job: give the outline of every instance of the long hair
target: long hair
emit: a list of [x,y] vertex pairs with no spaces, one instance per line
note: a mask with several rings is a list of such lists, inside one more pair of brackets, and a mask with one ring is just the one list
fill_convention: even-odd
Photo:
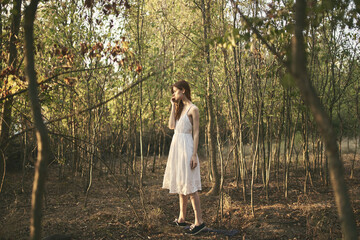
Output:
[[[191,92],[189,84],[184,80],[182,80],[175,83],[171,86],[171,92],[173,95],[173,87],[175,87],[181,90],[185,90],[185,93],[184,93],[188,100],[189,99],[191,102]],[[182,100],[178,101],[180,102],[175,102],[175,119],[177,120],[180,118],[182,110],[183,110],[184,106],[184,104]]]

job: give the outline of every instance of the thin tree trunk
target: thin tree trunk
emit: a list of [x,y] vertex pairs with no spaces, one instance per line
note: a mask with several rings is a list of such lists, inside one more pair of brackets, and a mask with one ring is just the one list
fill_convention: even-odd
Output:
[[253,189],[254,184],[255,170],[255,164],[257,156],[259,151],[258,149],[259,143],[258,145],[259,140],[260,130],[260,121],[261,111],[262,111],[260,106],[257,123],[256,139],[254,145],[255,143],[254,153],[253,151],[252,167],[252,174],[250,191],[251,197],[251,207],[252,215],[255,216],[254,207]]
[[[145,219],[147,215],[144,200],[143,180],[145,173],[146,169],[145,166],[143,148],[143,121],[142,117],[143,97],[142,93],[143,91],[142,86],[142,82],[141,82],[140,82],[139,87],[139,103],[140,101],[139,109],[140,131],[139,129],[140,135],[139,133],[140,153],[140,169],[139,190],[140,198],[144,213],[145,217]],[[136,3],[138,4],[137,15],[137,35],[138,51],[140,56],[142,55],[142,39],[143,35],[142,34],[144,19],[142,16],[144,7],[144,1],[140,0]],[[140,80],[141,81],[142,77],[142,73],[140,71],[139,76]],[[139,64],[143,64],[140,57],[139,63]],[[141,15],[141,20],[140,18]]]
[[[355,162],[356,157],[357,153],[358,143],[358,132],[360,120],[360,116],[359,99],[359,95],[360,91],[359,84],[356,89],[356,110],[358,122],[356,122],[355,127],[356,130],[354,131],[355,133],[354,137],[355,139],[355,144],[354,155],[352,163],[351,168],[350,178],[353,178]],[[360,141],[359,142],[360,144]]]
[[220,187],[219,191],[220,195],[220,202],[219,202],[221,210],[221,220],[223,216],[223,193],[224,175],[223,156],[222,149],[222,145],[220,141],[220,135],[218,119],[218,105],[217,101],[216,101],[215,108],[216,106],[215,113],[215,121],[217,136],[216,135],[217,140],[217,144],[219,153],[220,161]]
[[288,183],[289,175],[290,171],[292,154],[294,146],[294,142],[296,133],[296,129],[298,118],[300,116],[298,116],[294,124],[294,128],[292,133],[292,137],[290,134],[291,130],[289,130],[289,139],[291,139],[288,145],[289,146],[288,153],[286,157],[287,161],[287,165],[285,169],[285,198],[289,197],[288,196]]
[[305,109],[303,113],[303,129],[302,133],[303,139],[303,159],[305,170],[304,190],[305,195],[307,192],[307,181],[309,177],[311,178],[309,157],[308,142],[308,131],[309,133],[308,126],[308,118],[307,109]]
[[6,172],[6,160],[4,152],[0,149],[1,159],[2,157],[3,162],[2,164],[3,168],[1,173],[2,175],[0,187],[0,193],[1,193],[5,178]]
[[[19,31],[20,27],[21,13],[21,8],[22,0],[14,0],[13,3],[12,16],[11,29],[9,47],[9,58],[8,67],[12,70],[16,76],[17,74],[16,69],[17,71],[17,64],[18,63],[17,56],[17,49],[16,44],[18,40]],[[2,114],[1,127],[1,133],[0,139],[1,146],[8,139],[11,122],[11,115],[12,109],[13,97],[8,97],[5,101]]]
[[[23,154],[22,173],[21,188],[21,192],[24,193],[24,186],[25,172],[25,168],[27,156],[27,134],[28,134],[26,130],[23,137]],[[24,124],[27,129],[27,124],[26,123]],[[27,120],[25,119],[22,121],[24,122]],[[0,191],[1,193],[1,188]]]
[[[0,34],[1,37],[2,35],[4,33],[2,32],[3,28],[3,23],[2,25],[3,21],[1,13],[0,16]],[[0,69],[3,69],[3,62],[1,57],[0,60]],[[2,14],[2,10],[3,4],[1,0],[0,5],[0,11]],[[4,40],[0,37],[0,42],[0,46],[2,46],[3,42],[2,40]]]
[[[89,162],[89,180],[88,185],[86,191],[85,201],[84,206],[87,207],[87,203],[90,190],[92,185],[93,177],[93,173],[95,149],[95,138],[96,134],[94,133],[96,132],[95,129],[92,137],[92,138],[90,142],[91,146],[90,145],[89,157],[90,161]],[[95,128],[95,126],[93,127]]]
[[307,71],[305,46],[304,42],[303,31],[305,27],[306,11],[306,0],[297,0],[295,6],[295,20],[296,18],[295,32],[293,40],[293,47],[292,51],[293,61],[292,69],[295,80],[305,102],[310,108],[316,121],[325,144],[326,152],[329,162],[329,169],[333,190],[334,188],[335,199],[338,210],[343,236],[344,239],[357,239],[358,237],[356,224],[349,196],[344,178],[344,166],[339,156],[339,152],[336,140],[336,136],[329,117],[326,112],[315,91],[309,78]]
[[202,0],[201,3],[202,9],[202,13],[204,29],[204,35],[205,49],[207,68],[208,72],[207,83],[206,96],[208,119],[207,129],[207,133],[209,145],[209,156],[211,163],[211,171],[213,179],[212,182],[212,187],[208,193],[208,194],[212,194],[217,195],[220,189],[220,180],[216,162],[216,130],[214,122],[214,117],[212,89],[213,81],[211,66],[210,49],[208,39],[208,35],[210,31],[210,0],[207,0],[205,5],[205,0]]
[[[14,0],[13,3],[12,16],[10,37],[9,48],[9,57],[8,66],[15,76],[17,73],[18,63],[17,56],[17,49],[16,44],[17,44],[20,26],[21,14],[21,6],[22,0]],[[0,123],[0,151],[4,154],[1,154],[0,158],[4,158],[3,161],[4,165],[0,163],[0,175],[4,181],[5,178],[6,158],[6,144],[9,138],[10,132],[10,127],[12,123],[12,116],[11,118],[12,113],[13,97],[10,97],[5,100],[2,110],[2,113]],[[1,27],[1,33],[2,31],[2,25]],[[0,64],[0,69],[2,69],[1,66]],[[4,3],[0,3],[1,5]]]
[[36,129],[36,134],[38,149],[38,154],[35,169],[35,173],[32,194],[31,225],[30,223],[30,239],[41,239],[41,217],[42,199],[45,187],[46,171],[46,167],[50,157],[50,143],[46,127],[42,118],[40,102],[39,103],[37,88],[37,78],[34,63],[34,38],[33,33],[35,16],[39,0],[32,0],[30,4],[25,10],[24,31],[25,29],[25,50],[26,70],[26,74],[29,82],[28,85],[29,96],[31,104],[33,119]]
[[133,173],[132,165],[133,161],[133,147],[132,149],[133,143],[133,131],[132,129],[134,124],[131,122],[133,121],[132,116],[132,108],[131,95],[131,91],[130,94],[129,99],[127,99],[128,103],[128,109],[129,115],[128,120],[129,118],[129,123],[127,147],[127,161],[125,169],[125,185],[127,190],[129,183],[129,171],[130,169]]
[[[350,176],[351,179],[353,179],[354,175],[355,159],[356,161],[357,150],[358,146],[357,145],[357,133],[355,133],[355,146],[354,153],[351,165]],[[355,129],[357,130],[358,128]],[[358,131],[354,131],[356,132]]]
[[[1,157],[0,166],[0,181],[1,179],[0,188],[0,193],[1,193],[3,185],[5,179],[6,169],[6,159],[2,149],[3,148],[1,142],[1,136],[0,139],[0,159]],[[2,22],[2,15],[0,14],[0,36],[2,36],[2,31],[3,27]],[[0,69],[3,69],[3,65],[2,58],[0,58]],[[3,4],[4,3],[0,2],[0,13],[3,13],[2,12],[2,8]],[[2,37],[0,37],[0,46],[2,46]],[[0,135],[1,133],[1,128],[0,130]]]
[[267,149],[268,155],[266,169],[265,173],[266,175],[265,183],[266,193],[266,198],[268,201],[269,197],[269,189],[270,177],[271,169],[272,155],[273,157],[272,150],[272,135],[271,130],[272,126],[271,121],[271,117],[268,117],[267,122]]

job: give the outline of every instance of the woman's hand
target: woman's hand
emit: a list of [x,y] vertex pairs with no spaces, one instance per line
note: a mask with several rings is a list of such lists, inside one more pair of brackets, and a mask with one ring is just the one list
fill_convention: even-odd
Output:
[[175,98],[173,96],[170,101],[172,105],[175,104]]
[[191,170],[192,169],[196,168],[198,164],[198,160],[196,155],[192,155],[190,163]]

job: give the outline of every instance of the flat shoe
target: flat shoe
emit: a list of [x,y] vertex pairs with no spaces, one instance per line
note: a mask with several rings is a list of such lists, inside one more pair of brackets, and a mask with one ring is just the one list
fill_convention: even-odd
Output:
[[176,226],[180,226],[183,227],[188,225],[184,222],[180,222],[182,223],[178,222],[178,219],[175,219],[172,223],[171,221],[171,225]]
[[202,223],[202,224],[198,226],[192,225],[191,225],[189,229],[185,234],[190,235],[195,235],[199,233],[205,229],[205,223]]

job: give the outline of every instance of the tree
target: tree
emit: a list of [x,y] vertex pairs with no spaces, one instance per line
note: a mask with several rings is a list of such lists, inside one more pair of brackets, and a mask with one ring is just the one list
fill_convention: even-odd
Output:
[[214,112],[212,91],[213,87],[213,77],[209,42],[208,37],[210,33],[210,26],[211,14],[210,16],[211,0],[201,0],[201,8],[203,21],[204,35],[204,50],[206,62],[207,71],[206,92],[207,114],[207,126],[206,130],[208,142],[209,152],[209,162],[211,165],[212,183],[213,181],[212,187],[208,194],[213,194],[218,195],[220,188],[220,179],[219,174],[217,169],[216,152],[216,133]]
[[[19,34],[21,15],[21,10],[22,0],[14,0],[13,3],[11,22],[9,48],[9,55],[7,67],[9,73],[5,77],[6,79],[4,88],[5,92],[10,91],[10,87],[6,86],[6,82],[10,80],[9,78],[18,78],[19,74],[18,73],[18,54],[17,45],[20,41],[19,40]],[[10,97],[5,100],[2,109],[2,117],[0,123],[0,158],[6,157],[6,145],[8,141],[10,135],[10,131],[12,123],[12,113],[13,97]],[[5,176],[5,167],[6,159],[3,159],[4,165],[4,172],[0,167],[0,175],[4,173]],[[1,8],[0,11],[1,14]]]
[[35,122],[38,151],[34,180],[32,196],[31,224],[30,227],[30,239],[41,239],[41,218],[42,200],[44,191],[47,165],[51,154],[49,137],[48,136],[47,129],[43,121],[41,111],[41,106],[38,99],[37,80],[35,69],[34,50],[34,40],[33,33],[35,16],[39,0],[32,0],[25,10],[24,28],[25,34],[25,56],[26,74],[28,79],[29,85],[28,89],[34,123]]
[[331,121],[319,99],[315,91],[309,78],[307,70],[305,44],[303,35],[303,31],[305,27],[306,11],[306,0],[297,0],[295,6],[295,18],[296,22],[292,50],[293,55],[292,64],[292,73],[299,88],[305,103],[309,106],[314,116],[325,144],[326,152],[329,162],[331,181],[333,187],[344,239],[357,239],[357,228],[348,192],[344,178],[344,167],[340,158],[336,138]]

